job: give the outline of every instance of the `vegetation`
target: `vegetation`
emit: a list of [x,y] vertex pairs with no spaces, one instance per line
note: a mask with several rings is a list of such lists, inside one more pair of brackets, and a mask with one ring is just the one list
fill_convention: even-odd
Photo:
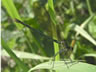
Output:
[[[96,0],[2,0],[2,7],[1,14],[2,12],[2,17],[1,21],[2,25],[1,33],[2,33],[1,39],[2,49],[2,72],[52,72],[53,70],[57,72],[84,72],[95,72],[96,70]],[[32,30],[23,25],[18,22],[14,20],[17,19],[23,22],[33,28]],[[55,61],[52,60],[55,58]]]

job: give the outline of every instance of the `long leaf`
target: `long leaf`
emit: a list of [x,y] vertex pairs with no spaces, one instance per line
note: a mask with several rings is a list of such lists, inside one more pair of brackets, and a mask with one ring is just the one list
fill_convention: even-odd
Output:
[[[52,26],[52,30],[53,38],[57,40],[58,40],[57,35],[57,34],[56,30],[57,32],[56,28],[56,24],[57,24],[55,12],[53,2],[53,0],[48,0],[48,9],[51,19],[53,23],[54,24],[50,26]],[[59,52],[59,47],[57,43],[54,43],[54,49],[55,55],[58,51]],[[56,60],[60,60],[60,58],[59,54],[55,57]]]
[[28,71],[28,67],[16,56],[12,50],[11,50],[3,39],[3,37],[1,41],[2,46],[7,52],[14,60],[18,65],[19,66],[20,66],[23,71],[23,72],[27,72]]
[[91,57],[89,56],[94,57],[96,58],[96,53],[88,53],[90,54],[85,54],[83,55],[89,57],[87,56]]
[[[84,29],[85,26],[93,19],[94,15],[92,15],[84,21],[80,26],[80,27]],[[77,32],[76,35],[77,36],[80,34]]]
[[53,0],[48,0],[48,9],[52,22],[56,25],[57,24],[55,12],[53,2]]
[[95,72],[96,70],[96,66],[94,65],[89,64],[80,62],[76,63],[74,62],[72,66],[72,63],[67,64],[71,67],[67,68],[66,64],[64,64],[64,61],[57,61],[54,63],[54,67],[52,69],[52,65],[53,66],[51,62],[48,62],[40,64],[30,69],[28,72],[30,72],[34,70],[41,69],[47,69],[58,70],[58,72]]
[[[38,55],[26,52],[16,51],[17,50],[12,50],[18,58],[30,59],[43,60],[49,60],[50,58]],[[9,57],[8,53],[4,50],[2,52],[2,56],[8,56]]]
[[80,35],[81,35],[92,43],[96,46],[96,41],[87,33],[84,29],[77,25],[76,25],[74,29],[76,32],[80,33]]
[[[2,0],[2,4],[12,19],[15,19],[16,18],[21,20],[20,15],[19,17],[18,11],[17,11],[15,6],[13,2],[13,0]],[[18,29],[22,29],[23,27],[23,26],[15,22],[16,25]]]

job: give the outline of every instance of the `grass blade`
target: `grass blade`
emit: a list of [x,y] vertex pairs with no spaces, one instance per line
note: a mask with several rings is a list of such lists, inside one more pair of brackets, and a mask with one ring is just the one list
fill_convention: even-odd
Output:
[[80,35],[81,35],[92,43],[96,46],[96,41],[87,33],[84,29],[77,25],[76,26],[74,29],[76,32],[80,33]]
[[[46,57],[34,54],[26,52],[16,51],[17,50],[12,50],[17,57],[19,58],[30,59],[43,60],[47,60],[52,59],[47,57]],[[8,53],[4,50],[2,52],[3,57],[4,56],[8,56],[9,57]]]
[[[69,66],[69,70],[64,63],[64,61],[56,61],[54,65],[54,68],[52,68],[52,64],[50,64],[50,62],[43,63],[36,66],[30,69],[28,72],[30,72],[34,70],[41,69],[49,69],[58,70],[60,72],[95,72],[96,70],[96,66],[94,65],[89,64],[80,62],[75,64],[70,67]],[[70,65],[71,65],[71,63],[67,64]]]
[[96,53],[91,53],[83,55],[89,57],[87,56],[91,57],[89,56],[94,57],[95,57],[96,59]]
[[23,71],[23,72],[27,72],[28,71],[28,67],[17,57],[14,53],[8,46],[2,38],[1,42],[2,46],[7,52],[14,60],[18,65],[19,66],[20,66]]
[[90,4],[89,0],[86,0],[86,1],[88,8],[89,14],[92,15],[93,14]]
[[[85,26],[93,19],[94,15],[91,15],[90,17],[83,22],[80,26],[80,27],[84,29]],[[75,36],[77,37],[79,35],[78,31]]]
[[[55,10],[54,9],[53,0],[48,0],[48,9],[51,19],[53,23],[53,25],[51,25],[52,27],[53,39],[54,39],[58,40],[57,35],[57,34],[56,30],[57,32],[56,27],[56,23],[57,25],[56,19]],[[59,45],[56,43],[54,43],[54,47],[55,55],[58,51],[59,52]],[[55,57],[56,60],[60,60],[60,58],[59,54]]]
[[[17,11],[15,6],[13,2],[13,0],[2,0],[2,4],[12,19],[15,19],[16,18],[21,20],[20,15],[19,17],[18,11]],[[15,22],[16,25],[18,29],[22,29],[23,27],[23,26]]]
[[48,9],[52,22],[56,25],[57,24],[55,12],[53,2],[53,0],[48,0]]

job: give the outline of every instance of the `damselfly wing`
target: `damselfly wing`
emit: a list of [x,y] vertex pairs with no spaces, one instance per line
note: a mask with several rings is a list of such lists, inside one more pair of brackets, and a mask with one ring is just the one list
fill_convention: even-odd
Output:
[[[63,49],[58,50],[60,51],[56,53],[53,57],[53,68],[54,66],[55,57],[59,54],[63,53],[64,51],[64,56],[65,56],[67,52],[72,50],[72,47],[68,46],[65,41],[60,41],[56,40],[51,37],[46,35],[40,31],[32,27],[31,27],[27,24],[26,24],[23,22],[17,19],[15,19],[16,22],[21,24],[27,27],[31,30],[34,31],[44,37],[45,37],[51,41],[54,42],[58,43],[62,48]],[[68,66],[66,67],[69,68],[68,64],[69,64],[69,62],[67,63],[63,58],[64,63]],[[69,56],[70,63],[74,63],[73,62]]]

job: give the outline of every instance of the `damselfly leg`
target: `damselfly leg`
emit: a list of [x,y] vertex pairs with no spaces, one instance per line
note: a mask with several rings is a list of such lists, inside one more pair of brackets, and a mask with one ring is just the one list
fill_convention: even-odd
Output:
[[[52,68],[54,68],[55,58],[58,54],[60,54],[66,50],[67,49],[60,49],[62,50],[58,50],[60,51],[56,53],[53,57],[51,64],[52,64]],[[65,64],[67,64],[66,61],[65,62],[64,60]]]
[[[61,40],[60,45],[63,49],[60,49],[59,52],[56,53],[53,57],[52,63],[50,64],[52,64],[52,68],[54,68],[55,58],[57,55],[63,53],[63,56],[66,56],[69,51],[72,51],[72,47],[67,46],[63,40],[62,42]],[[63,58],[64,63],[67,67],[68,69],[69,67],[69,64],[72,64],[70,66],[72,66],[75,61],[72,61],[73,60],[69,57],[67,58],[71,61],[69,62],[67,59],[67,61],[64,59]],[[75,64],[76,64],[76,63],[75,62]]]

